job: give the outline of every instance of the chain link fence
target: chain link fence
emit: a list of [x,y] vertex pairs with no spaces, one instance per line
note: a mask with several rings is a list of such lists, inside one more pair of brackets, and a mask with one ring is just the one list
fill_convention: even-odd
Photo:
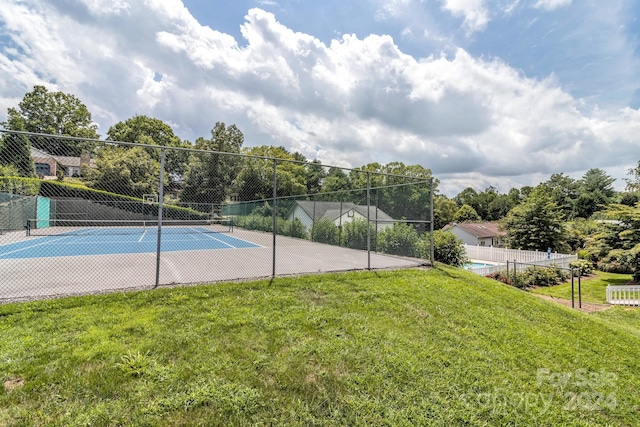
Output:
[[410,175],[382,173],[374,168],[348,169],[323,165],[291,155],[282,158],[194,149],[189,146],[172,147],[5,131],[0,133],[0,301],[7,301],[157,287],[163,285],[224,281],[343,270],[403,268],[429,264],[433,256],[433,178],[421,172]]

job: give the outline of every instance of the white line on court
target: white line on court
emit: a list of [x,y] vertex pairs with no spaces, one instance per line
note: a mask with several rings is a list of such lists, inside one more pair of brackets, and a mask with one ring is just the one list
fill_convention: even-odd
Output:
[[65,236],[58,239],[43,242],[25,247],[15,250],[7,252],[0,254],[0,257],[10,254],[18,252],[40,246],[49,244],[63,239],[68,237],[70,236]]
[[212,239],[225,245],[231,248],[237,249],[235,248],[238,248],[225,242],[221,240],[211,236],[209,234],[205,233],[200,233],[207,237]]

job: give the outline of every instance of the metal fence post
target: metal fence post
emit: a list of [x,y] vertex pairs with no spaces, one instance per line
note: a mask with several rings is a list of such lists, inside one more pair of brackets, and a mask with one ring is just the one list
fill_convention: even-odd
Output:
[[165,153],[165,149],[163,146],[161,149],[159,185],[158,203],[158,215],[157,238],[156,270],[155,287],[156,289],[159,285],[160,277],[161,243],[162,222],[163,212],[164,180]]
[[579,308],[582,308],[581,289],[581,270],[579,266],[578,268],[578,292],[579,304]]
[[273,211],[272,215],[273,219],[273,233],[272,256],[272,277],[275,277],[276,273],[276,246],[277,224],[277,174],[276,169],[277,165],[277,161],[274,157],[273,162],[273,201],[272,203],[273,207]]
[[575,303],[574,301],[575,297],[574,284],[574,270],[572,266],[570,270],[571,272],[571,307],[574,308],[575,308]]
[[316,199],[314,196],[313,207],[312,221],[311,234],[311,241],[314,242],[315,240],[315,225],[316,219],[315,221],[316,215]]
[[430,211],[430,259],[432,268],[435,264],[435,258],[434,235],[434,208],[433,185],[433,178],[431,178],[429,184],[429,189]]
[[370,173],[371,172],[367,171],[367,190],[366,194],[367,200],[367,254],[368,258],[367,269],[370,270],[371,268],[371,249],[370,245],[371,241],[371,235],[370,230],[371,232],[370,221],[370,209],[371,205],[370,200]]

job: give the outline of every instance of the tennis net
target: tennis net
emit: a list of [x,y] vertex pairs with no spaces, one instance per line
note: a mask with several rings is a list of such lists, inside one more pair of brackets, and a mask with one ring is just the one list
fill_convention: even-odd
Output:
[[221,218],[213,220],[166,220],[161,223],[157,220],[83,220],[53,219],[49,220],[35,219],[26,220],[26,236],[88,235],[131,235],[147,233],[157,231],[160,226],[162,234],[190,234],[213,233],[226,233],[233,232],[233,223],[232,219]]

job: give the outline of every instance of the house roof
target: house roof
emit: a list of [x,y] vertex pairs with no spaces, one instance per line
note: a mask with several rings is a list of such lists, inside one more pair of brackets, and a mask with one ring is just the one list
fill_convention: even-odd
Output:
[[477,238],[488,238],[500,236],[506,236],[506,232],[499,230],[499,224],[494,222],[473,223],[469,222],[470,223],[453,223],[448,225],[444,228],[445,230],[453,228],[458,227]]
[[[31,155],[34,160],[41,159],[53,159],[63,167],[81,167],[82,163],[82,157],[60,156],[52,155],[44,151],[31,147]],[[90,161],[92,166],[94,165],[94,161],[92,158]]]
[[[315,221],[322,219],[334,221],[351,210],[358,212],[362,216],[367,217],[367,213],[368,207],[365,205],[355,205],[354,203],[346,202],[302,201],[296,201],[296,204],[311,218]],[[393,221],[393,218],[378,208],[376,213],[376,207],[371,206],[371,216],[374,220],[377,214],[377,219],[380,221]]]

